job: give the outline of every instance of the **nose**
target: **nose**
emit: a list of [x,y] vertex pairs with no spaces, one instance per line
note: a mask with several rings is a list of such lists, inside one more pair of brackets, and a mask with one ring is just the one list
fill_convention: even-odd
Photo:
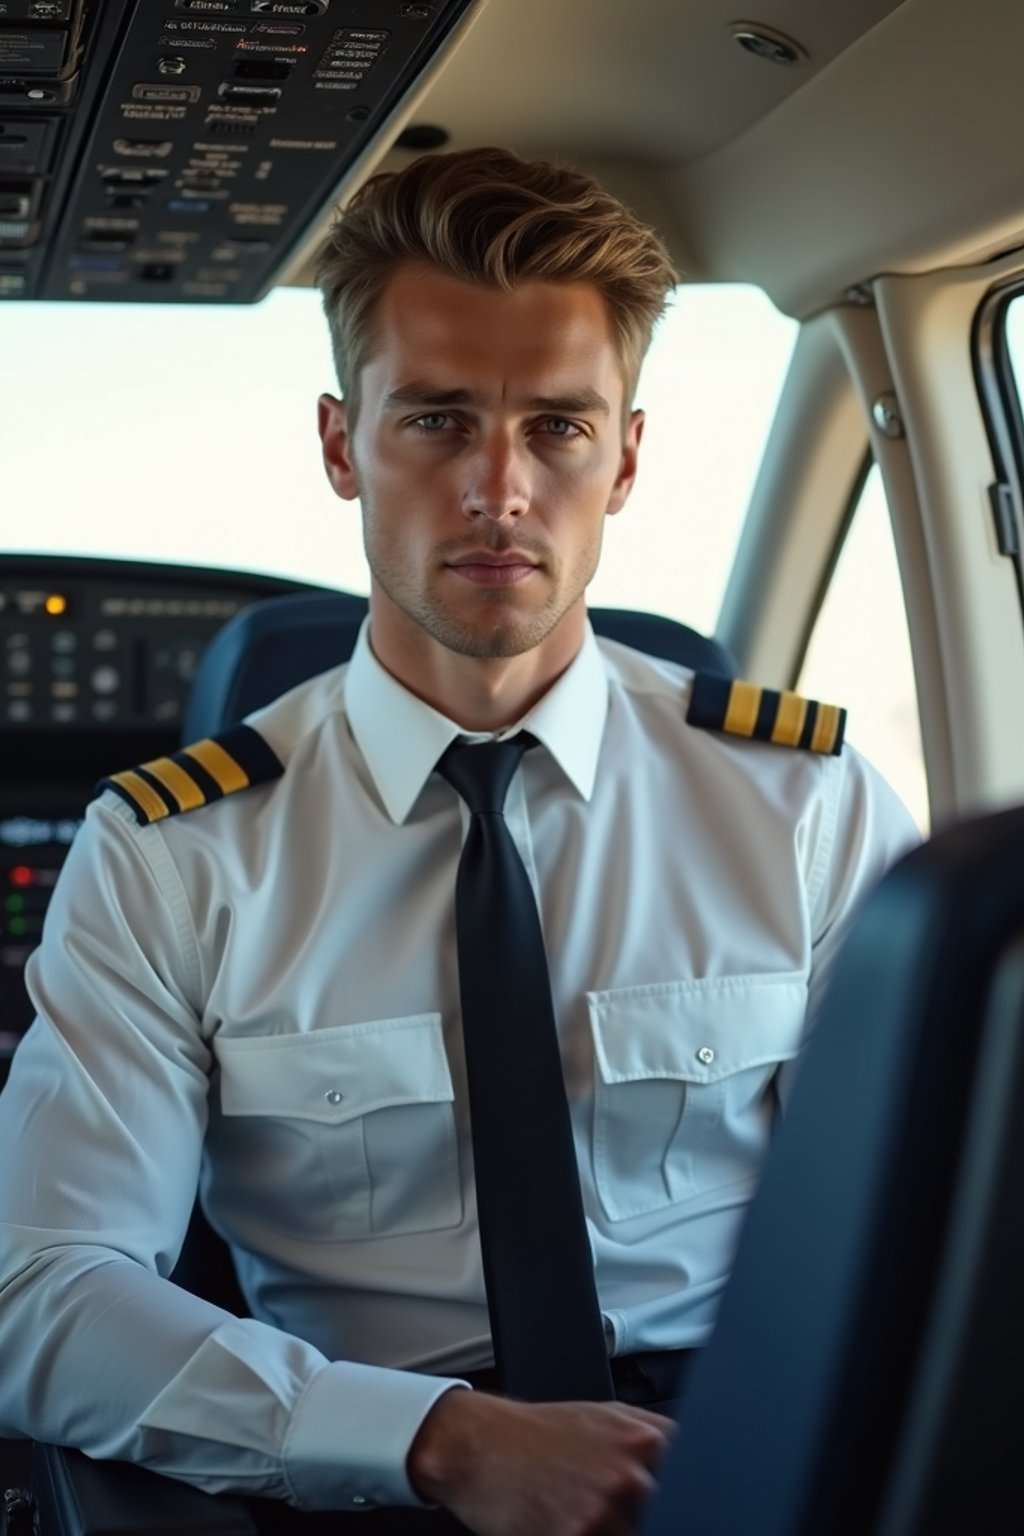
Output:
[[528,472],[515,442],[508,433],[494,432],[481,442],[477,450],[467,461],[467,473],[462,502],[463,514],[472,522],[484,517],[497,523],[516,520],[526,514],[530,505],[530,492]]

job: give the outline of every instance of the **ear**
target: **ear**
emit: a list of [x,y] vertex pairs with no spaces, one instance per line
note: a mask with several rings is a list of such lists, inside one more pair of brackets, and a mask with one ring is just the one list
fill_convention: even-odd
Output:
[[614,482],[606,509],[606,515],[613,515],[622,509],[632,489],[637,474],[639,448],[645,421],[645,412],[635,409],[631,414],[624,436],[618,473]]
[[349,429],[347,407],[342,400],[325,393],[318,398],[318,429],[321,440],[323,461],[327,476],[336,494],[342,499],[355,500],[360,494],[352,453],[351,435]]

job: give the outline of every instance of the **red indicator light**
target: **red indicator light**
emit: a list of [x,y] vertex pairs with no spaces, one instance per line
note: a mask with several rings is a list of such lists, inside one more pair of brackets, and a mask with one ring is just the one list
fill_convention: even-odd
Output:
[[33,883],[33,872],[31,868],[23,866],[15,866],[9,872],[10,883],[16,886],[23,887],[27,887]]

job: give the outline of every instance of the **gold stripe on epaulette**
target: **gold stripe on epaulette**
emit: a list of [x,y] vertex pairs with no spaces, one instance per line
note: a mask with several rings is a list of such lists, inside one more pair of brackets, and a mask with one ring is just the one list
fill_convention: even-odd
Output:
[[823,703],[818,705],[818,714],[811,740],[810,749],[818,753],[831,754],[835,745],[840,723],[841,712],[838,706]]
[[727,732],[749,737],[753,734],[757,720],[763,689],[757,685],[741,681],[734,681],[730,691],[728,706],[722,728]]
[[781,694],[771,735],[772,742],[794,747],[799,744],[806,720],[809,700],[791,691],[785,689]]
[[253,728],[244,723],[227,727],[220,735],[189,745],[173,755],[166,755],[99,781],[97,794],[109,787],[132,808],[141,826],[204,807],[238,791],[280,778],[285,767],[265,739]]
[[128,770],[112,775],[109,781],[112,785],[119,786],[139,807],[150,822],[165,818],[170,814],[170,810],[160,797],[145,780],[132,770]]
[[826,755],[838,755],[841,750],[846,722],[846,711],[841,707],[808,699],[790,690],[775,690],[709,672],[695,674],[687,708],[687,722],[698,728]]
[[187,755],[192,756],[217,784],[225,795],[247,787],[250,782],[249,776],[229,753],[214,740],[208,739],[190,745],[184,749]]
[[206,803],[207,797],[187,772],[169,757],[164,757],[148,762],[144,765],[147,772],[159,781],[170,794],[182,811],[197,809]]

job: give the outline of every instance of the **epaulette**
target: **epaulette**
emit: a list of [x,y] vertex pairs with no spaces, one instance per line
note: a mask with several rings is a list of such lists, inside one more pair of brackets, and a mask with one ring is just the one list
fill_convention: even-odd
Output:
[[133,809],[139,824],[144,826],[170,816],[202,807],[239,791],[280,777],[285,769],[272,749],[253,727],[236,724],[214,737],[191,744],[172,756],[164,756],[101,780],[95,792],[110,788]]
[[775,691],[750,683],[701,672],[695,676],[687,718],[689,724],[705,729],[733,734],[751,739],[804,749],[828,755],[840,755],[847,717],[846,709],[805,698],[791,691]]

